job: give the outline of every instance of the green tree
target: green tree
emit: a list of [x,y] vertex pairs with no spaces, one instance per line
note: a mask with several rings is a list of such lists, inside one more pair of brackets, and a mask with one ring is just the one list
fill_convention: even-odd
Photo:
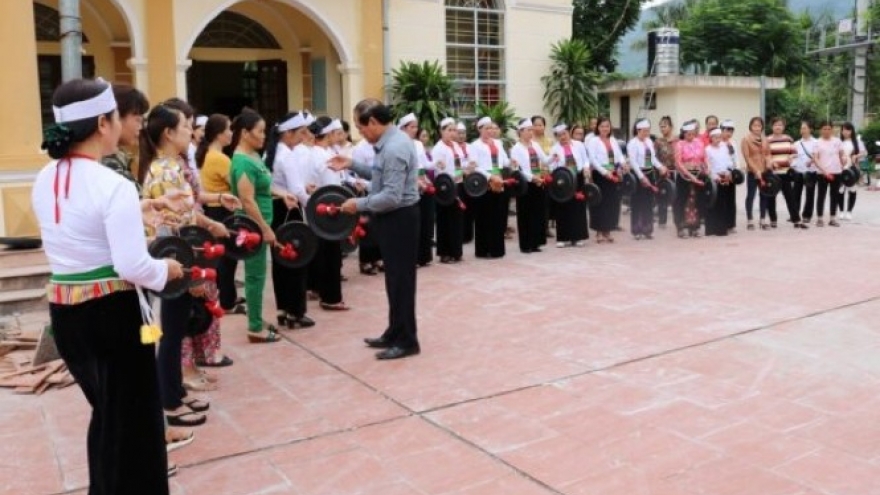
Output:
[[614,72],[617,66],[616,55],[616,47],[620,38],[636,25],[640,16],[642,4],[647,0],[573,0],[572,38],[582,41],[589,47],[591,53],[592,69],[609,73]]
[[569,123],[582,123],[587,121],[590,116],[596,115],[597,103],[595,88],[600,82],[600,74],[592,69],[590,50],[584,42],[575,39],[561,41],[551,46],[551,66],[549,72],[541,78],[544,89],[544,107],[555,121],[563,121]]
[[760,75],[782,77],[810,73],[810,68],[806,58],[804,44],[804,31],[799,19],[787,8],[785,0],[700,0],[694,5],[689,14],[680,24],[682,60],[685,65],[695,68],[698,72],[719,75],[755,76]]
[[438,134],[440,121],[446,117],[454,115],[453,105],[454,93],[454,86],[452,78],[448,75],[438,61],[429,62],[425,61],[420,63],[405,61],[400,66],[392,71],[392,82],[390,90],[395,117],[399,118],[409,113],[413,113],[417,116],[420,126],[428,131],[429,135],[434,136]]

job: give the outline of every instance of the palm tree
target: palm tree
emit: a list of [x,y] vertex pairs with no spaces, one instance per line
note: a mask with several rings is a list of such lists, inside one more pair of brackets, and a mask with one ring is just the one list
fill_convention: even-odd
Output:
[[452,78],[448,75],[438,61],[429,62],[425,61],[420,63],[404,61],[399,68],[392,70],[392,84],[390,90],[395,117],[399,118],[409,113],[413,113],[417,116],[420,127],[426,129],[431,136],[437,136],[439,129],[439,123],[443,118],[454,115],[452,102],[454,98],[454,87]]
[[595,87],[600,83],[600,74],[591,69],[592,65],[590,52],[586,44],[579,40],[572,39],[561,41],[551,46],[551,67],[549,73],[540,78],[545,89],[543,99],[545,108],[554,119],[572,124],[586,122],[589,117],[596,114],[597,102]]

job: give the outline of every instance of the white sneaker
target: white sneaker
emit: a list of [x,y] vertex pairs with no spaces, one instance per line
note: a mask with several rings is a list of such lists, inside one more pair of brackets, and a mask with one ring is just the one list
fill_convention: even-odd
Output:
[[575,244],[576,247],[583,247],[587,244],[583,241],[577,241]]
[[556,245],[557,248],[564,248],[568,246],[568,244],[564,242],[557,242]]

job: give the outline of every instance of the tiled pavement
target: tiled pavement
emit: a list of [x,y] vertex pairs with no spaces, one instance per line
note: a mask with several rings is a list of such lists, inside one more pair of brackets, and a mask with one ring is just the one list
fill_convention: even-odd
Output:
[[[213,394],[209,424],[198,429],[195,444],[170,455],[183,469],[172,481],[173,493],[199,495],[293,494],[644,495],[880,495],[880,286],[880,194],[862,192],[855,220],[841,227],[796,231],[786,224],[774,232],[741,232],[733,237],[678,241],[669,229],[652,242],[635,242],[621,233],[616,244],[522,255],[511,242],[506,259],[433,266],[419,272],[419,318],[423,355],[399,362],[377,362],[359,340],[382,331],[386,314],[381,277],[357,276],[354,262],[346,262],[345,297],[354,309],[347,313],[311,312],[319,326],[285,333],[286,341],[272,346],[246,345],[242,316],[223,321],[224,347],[237,364],[221,371],[222,389]],[[83,493],[87,482],[84,446],[88,409],[77,387],[33,397],[0,391],[0,493],[13,495]]]

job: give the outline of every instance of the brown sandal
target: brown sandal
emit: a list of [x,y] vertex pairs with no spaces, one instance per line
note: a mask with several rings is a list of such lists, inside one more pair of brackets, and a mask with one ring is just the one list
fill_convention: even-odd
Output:
[[333,304],[321,302],[320,307],[325,310],[332,311],[347,311],[351,309],[351,308],[347,306],[344,302],[335,303]]
[[265,335],[262,334],[262,332],[248,332],[248,339],[249,343],[259,344],[268,343],[274,343],[280,341],[281,339],[274,326],[270,325]]

